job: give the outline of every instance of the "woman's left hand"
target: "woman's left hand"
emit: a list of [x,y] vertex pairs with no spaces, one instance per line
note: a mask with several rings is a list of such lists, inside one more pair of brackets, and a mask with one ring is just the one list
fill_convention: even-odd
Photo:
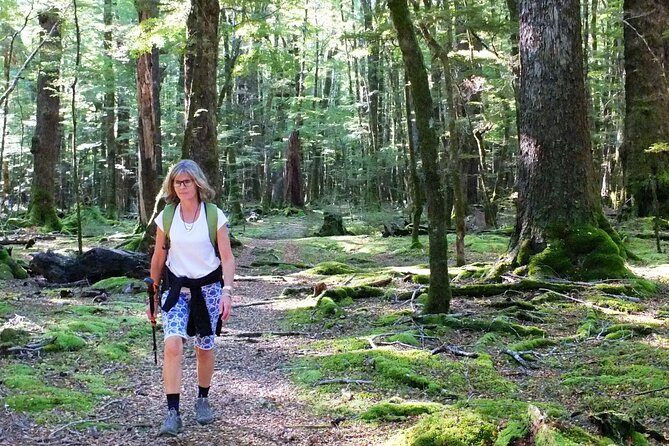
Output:
[[219,315],[223,321],[227,321],[231,315],[232,305],[232,297],[228,292],[224,291],[221,298],[219,306]]

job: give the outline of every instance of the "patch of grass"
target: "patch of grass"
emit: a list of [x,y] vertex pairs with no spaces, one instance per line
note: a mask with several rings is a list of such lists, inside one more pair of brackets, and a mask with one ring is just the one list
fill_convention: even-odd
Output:
[[85,346],[86,342],[83,338],[73,334],[62,331],[52,331],[50,330],[45,333],[45,337],[53,337],[54,341],[43,348],[47,352],[70,351],[79,350]]
[[146,290],[146,284],[141,280],[123,276],[121,277],[113,277],[101,280],[91,285],[91,288],[104,290],[108,292],[117,294],[123,292],[130,285],[132,289],[142,291]]
[[465,247],[469,249],[472,252],[488,254],[494,253],[495,254],[501,254],[505,252],[508,247],[509,241],[508,237],[492,234],[481,234],[477,235],[465,235]]
[[109,396],[114,395],[114,392],[108,388],[105,378],[103,376],[96,374],[92,374],[78,373],[73,376],[78,380],[85,383],[89,393],[94,396],[100,397],[103,396]]
[[358,350],[363,350],[369,347],[369,343],[364,339],[349,337],[337,337],[339,338],[317,341],[310,344],[311,348],[317,351],[331,351],[334,353],[343,353]]
[[101,306],[85,305],[77,305],[69,308],[69,310],[79,315],[101,315],[106,313],[107,309]]
[[526,340],[516,343],[509,346],[509,349],[518,352],[527,351],[531,351],[543,347],[555,345],[557,341],[547,338],[536,338],[532,339]]
[[669,382],[669,351],[640,342],[628,341],[618,341],[614,342],[605,342],[588,352],[596,361],[591,360],[586,364],[579,364],[571,371],[564,374],[562,384],[566,387],[568,392],[585,396],[580,404],[585,405],[593,412],[608,410],[620,411],[639,418],[648,418],[664,416],[669,412],[669,400],[661,394],[636,395],[641,392],[662,388]]
[[4,404],[16,411],[41,412],[58,407],[64,410],[75,412],[87,412],[93,407],[93,398],[81,392],[70,389],[45,385],[45,378],[35,370],[25,365],[17,364],[11,364],[3,370],[2,379],[5,386],[12,391],[4,399]]
[[400,319],[412,316],[414,312],[408,309],[393,311],[380,315],[373,323],[374,326],[391,326],[396,324]]
[[[443,390],[451,394],[466,394],[471,391],[484,395],[507,395],[515,392],[516,388],[512,383],[502,378],[497,372],[489,355],[483,354],[479,358],[454,361],[432,355],[428,352],[419,350],[405,351],[396,351],[381,349],[370,349],[303,358],[299,359],[296,363],[294,379],[299,383],[308,385],[319,379],[330,379],[344,376],[351,379],[360,379],[373,380],[374,387],[397,393],[413,394],[416,390],[439,396]],[[337,386],[329,385],[329,391],[336,391]]]
[[319,275],[329,275],[348,274],[355,273],[361,271],[357,268],[340,262],[332,261],[326,261],[318,264],[314,267],[305,271],[305,273]]
[[360,415],[359,418],[366,421],[371,421],[375,420],[382,421],[403,421],[409,417],[437,412],[445,407],[442,404],[430,402],[404,402],[400,403],[384,402],[374,405]]
[[621,299],[596,294],[594,295],[586,296],[587,300],[601,307],[614,309],[615,310],[628,313],[642,312],[646,307],[646,305]]
[[414,346],[419,347],[421,344],[419,340],[418,340],[413,332],[401,332],[403,333],[398,333],[387,338],[387,341],[392,342],[400,342],[400,343]]
[[111,361],[122,362],[130,362],[132,358],[131,359],[130,353],[130,349],[129,345],[125,342],[103,342],[97,346],[96,350],[100,355],[106,359]]

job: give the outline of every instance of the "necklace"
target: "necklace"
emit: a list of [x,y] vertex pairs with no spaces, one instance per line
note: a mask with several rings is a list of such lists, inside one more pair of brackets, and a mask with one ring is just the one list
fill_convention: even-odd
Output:
[[180,207],[180,214],[184,227],[187,232],[189,232],[193,229],[195,222],[196,222],[199,211],[199,204],[196,209],[191,223],[187,223],[183,213],[183,208]]

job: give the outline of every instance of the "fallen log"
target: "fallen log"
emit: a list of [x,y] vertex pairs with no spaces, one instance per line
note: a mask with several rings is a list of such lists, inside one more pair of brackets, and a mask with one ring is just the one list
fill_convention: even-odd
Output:
[[104,248],[94,248],[79,256],[67,256],[50,251],[34,253],[29,265],[32,275],[43,275],[48,282],[63,283],[75,282],[85,279],[92,283],[111,277],[125,276],[135,278],[142,278],[147,276],[149,272],[149,260],[146,254],[123,250]]

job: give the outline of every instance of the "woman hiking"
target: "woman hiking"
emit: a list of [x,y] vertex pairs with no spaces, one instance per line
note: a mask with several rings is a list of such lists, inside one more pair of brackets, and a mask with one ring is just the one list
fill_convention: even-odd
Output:
[[[215,334],[221,321],[225,321],[230,317],[232,305],[232,294],[235,266],[226,224],[228,220],[221,210],[209,203],[214,197],[215,193],[198,164],[191,160],[181,160],[170,169],[161,189],[168,205],[155,219],[157,225],[156,242],[151,262],[150,273],[156,297],[162,278],[164,291],[160,297],[160,304],[164,333],[164,349],[163,378],[167,404],[167,415],[159,432],[159,436],[175,436],[184,430],[179,407],[182,378],[182,364],[184,345],[189,337],[194,337],[196,359],[198,394],[195,406],[195,419],[200,424],[208,424],[214,421],[215,415],[208,398],[214,369],[215,355]],[[148,319],[155,321],[155,315],[147,308]]]

